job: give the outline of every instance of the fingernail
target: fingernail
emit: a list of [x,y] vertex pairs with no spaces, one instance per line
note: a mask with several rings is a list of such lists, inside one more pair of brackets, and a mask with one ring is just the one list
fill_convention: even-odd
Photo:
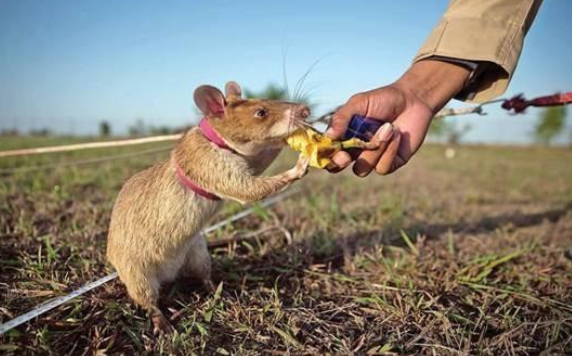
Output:
[[377,139],[382,142],[387,141],[390,139],[393,134],[393,127],[391,123],[386,123],[378,130],[377,135]]
[[326,136],[330,137],[334,135],[334,129],[332,128],[328,128],[325,133]]
[[332,162],[337,165],[337,166],[342,168],[348,166],[351,161],[349,157],[345,155],[334,155],[331,159]]
[[367,176],[368,176],[372,169],[367,161],[362,160],[358,159],[354,165],[353,170],[353,171],[358,177],[363,178]]

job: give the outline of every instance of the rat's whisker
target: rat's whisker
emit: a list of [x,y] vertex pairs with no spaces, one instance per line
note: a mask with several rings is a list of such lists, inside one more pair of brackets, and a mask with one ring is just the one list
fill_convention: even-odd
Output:
[[294,125],[296,129],[304,129],[313,127],[308,123],[303,120],[295,120],[297,119],[293,120],[293,125]]
[[289,136],[294,130],[291,129],[294,127],[296,127],[296,122],[295,118],[293,114],[295,109],[295,104],[292,104],[290,107],[288,121],[288,127],[287,131]]
[[337,109],[337,108],[334,110],[332,110],[310,121],[310,124],[321,123],[328,125],[331,119],[335,113]]
[[286,63],[286,59],[288,50],[288,45],[285,43],[283,43],[282,54],[283,59],[282,64],[283,83],[284,89],[286,93],[286,99],[289,100],[291,99],[287,77]]
[[297,102],[299,98],[298,96],[300,92],[305,81],[314,68],[323,60],[323,58],[319,58],[321,59],[316,60],[301,77],[296,84],[294,91],[294,96],[293,101]]
[[299,128],[308,128],[313,126],[311,124],[306,122],[307,121],[298,120],[297,119],[296,124],[298,127]]
[[316,96],[317,90],[314,85],[313,87],[307,88],[309,89],[304,92],[299,94],[299,102],[310,106],[310,102],[312,102],[312,105],[315,105],[316,103],[309,99]]

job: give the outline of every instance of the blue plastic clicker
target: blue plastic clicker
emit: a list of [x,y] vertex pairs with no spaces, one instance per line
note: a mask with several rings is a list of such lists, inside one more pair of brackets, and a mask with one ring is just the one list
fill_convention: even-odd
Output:
[[359,115],[354,115],[351,120],[349,124],[348,128],[343,137],[343,140],[347,140],[355,137],[359,139],[364,141],[369,142],[373,136],[377,131],[385,122],[381,120],[367,117]]

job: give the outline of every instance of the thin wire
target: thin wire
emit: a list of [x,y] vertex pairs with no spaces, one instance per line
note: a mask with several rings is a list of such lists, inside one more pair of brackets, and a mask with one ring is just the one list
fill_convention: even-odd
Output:
[[51,153],[72,151],[88,149],[112,147],[124,146],[165,141],[173,141],[178,139],[183,135],[179,134],[175,134],[173,135],[164,135],[140,138],[132,139],[109,141],[91,142],[66,145],[31,148],[0,151],[0,158],[5,157],[29,155],[38,154]]
[[64,296],[53,298],[42,304],[41,304],[32,310],[18,317],[0,325],[0,335],[2,335],[6,332],[24,323],[49,311],[67,302],[72,299],[77,297],[110,281],[118,277],[117,272],[108,275],[95,281],[91,282]]
[[225,225],[241,219],[251,214],[258,209],[267,207],[272,205],[283,199],[287,198],[295,194],[297,194],[302,190],[295,188],[293,188],[275,196],[269,198],[260,203],[242,211],[207,228],[203,230],[203,234],[207,234],[220,228]]
[[43,170],[80,165],[86,165],[111,161],[123,159],[156,153],[168,151],[172,149],[170,145],[169,147],[164,147],[129,153],[108,156],[67,162],[61,162],[25,167],[17,167],[4,169],[0,169],[0,175],[9,175],[17,173]]
[[487,105],[499,102],[503,102],[507,100],[506,98],[501,98],[497,99],[489,101],[479,104],[479,106]]

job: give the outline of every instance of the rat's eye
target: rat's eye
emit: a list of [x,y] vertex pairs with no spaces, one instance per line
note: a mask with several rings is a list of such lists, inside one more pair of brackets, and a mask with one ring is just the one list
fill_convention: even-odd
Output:
[[258,118],[264,118],[268,115],[268,111],[266,109],[262,108],[255,111],[255,115],[254,116]]

